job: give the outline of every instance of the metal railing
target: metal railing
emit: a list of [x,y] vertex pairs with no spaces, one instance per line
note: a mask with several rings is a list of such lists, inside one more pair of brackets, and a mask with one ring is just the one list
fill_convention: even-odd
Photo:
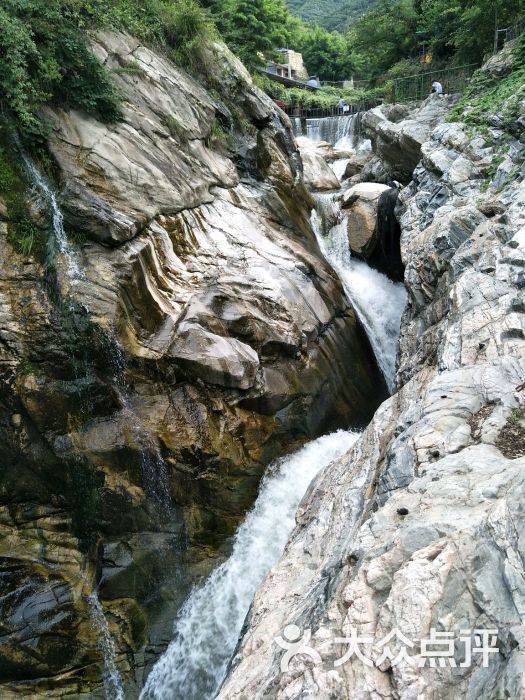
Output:
[[316,107],[305,107],[297,105],[290,105],[282,109],[290,117],[294,117],[303,119],[333,117],[339,117],[352,116],[359,112],[366,111],[381,104],[383,100],[374,100],[372,101],[362,101],[349,105],[349,109],[345,113],[337,106],[324,108]]
[[503,28],[499,28],[495,30],[493,53],[498,51],[508,42],[515,39],[523,33],[525,32],[525,19],[523,19],[509,27]]
[[475,70],[479,67],[478,64],[469,64],[463,66],[433,71],[427,71],[406,77],[393,80],[393,102],[399,102],[418,101],[426,99],[431,93],[432,89],[432,83],[436,81],[441,83],[444,94],[456,94],[462,92],[465,88]]

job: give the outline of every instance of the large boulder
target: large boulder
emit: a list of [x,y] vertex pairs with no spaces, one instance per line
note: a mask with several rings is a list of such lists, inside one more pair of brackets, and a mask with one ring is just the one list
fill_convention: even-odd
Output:
[[340,188],[340,183],[337,177],[322,155],[314,150],[315,149],[301,149],[301,156],[303,163],[305,185],[312,191],[323,191],[336,190]]
[[387,185],[369,182],[356,184],[343,193],[342,207],[348,211],[346,219],[349,243],[352,254],[367,260],[377,246],[377,217],[380,198],[382,194],[390,189]]

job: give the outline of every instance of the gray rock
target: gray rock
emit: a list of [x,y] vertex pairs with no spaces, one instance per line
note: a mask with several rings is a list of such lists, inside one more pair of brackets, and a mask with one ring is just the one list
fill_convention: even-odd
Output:
[[[252,698],[397,698],[429,700],[484,699],[522,697],[525,642],[521,633],[525,612],[525,521],[522,504],[525,482],[525,432],[520,428],[525,405],[525,303],[522,271],[525,254],[525,185],[518,179],[500,178],[499,190],[481,191],[492,148],[482,141],[470,143],[462,124],[439,124],[430,134],[446,103],[428,103],[421,112],[411,113],[408,121],[387,121],[386,111],[374,109],[363,118],[388,169],[408,176],[417,164],[412,182],[400,193],[398,211],[402,227],[402,252],[410,301],[402,323],[397,393],[380,407],[352,451],[322,473],[300,505],[296,526],[282,558],[256,594],[243,638],[218,700]],[[456,661],[466,658],[460,630],[479,628],[497,629],[497,648],[485,669],[478,654],[462,668],[420,666],[420,640],[428,637],[432,628],[449,633],[454,640]],[[335,637],[370,637],[376,646],[360,645],[364,655],[378,660],[378,642],[397,629],[416,644],[409,651],[415,662],[365,664],[354,655],[344,665],[333,666],[347,648],[334,646]],[[274,641],[288,623],[312,630],[311,646],[321,655],[318,664],[302,653],[295,657],[288,673],[279,669],[282,651]]]

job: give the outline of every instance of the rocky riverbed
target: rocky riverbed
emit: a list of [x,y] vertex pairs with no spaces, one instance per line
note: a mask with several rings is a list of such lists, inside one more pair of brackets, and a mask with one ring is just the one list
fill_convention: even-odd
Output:
[[200,83],[166,59],[125,34],[98,34],[93,49],[112,72],[125,101],[123,121],[107,126],[77,111],[48,110],[53,170],[46,183],[26,155],[27,176],[33,183],[30,205],[34,221],[49,238],[53,264],[15,253],[9,242],[5,207],[0,207],[0,358],[2,389],[0,409],[0,463],[1,593],[0,696],[7,697],[103,696],[104,650],[90,598],[96,589],[114,646],[114,660],[129,698],[137,696],[145,673],[170,640],[174,616],[192,583],[225,556],[221,549],[254,499],[266,464],[329,429],[365,425],[387,391],[367,340],[335,274],[321,256],[310,222],[311,198],[303,183],[302,165],[288,120],[254,84],[240,62],[219,43],[209,50],[207,73]]
[[[432,98],[420,108],[376,108],[362,118],[375,152],[359,179],[384,181],[395,177],[407,185],[400,194],[397,213],[401,226],[401,248],[409,301],[402,324],[396,393],[381,406],[353,450],[318,475],[298,510],[296,525],[281,560],[256,594],[241,643],[219,696],[220,700],[252,698],[391,699],[523,698],[525,651],[523,632],[525,593],[523,496],[525,481],[525,308],[524,300],[525,224],[524,146],[495,126],[480,134],[463,124],[444,121],[452,101]],[[422,641],[436,637],[452,643],[452,656],[433,666]],[[300,640],[288,669],[282,671],[283,649]],[[487,664],[478,649],[492,646]]]

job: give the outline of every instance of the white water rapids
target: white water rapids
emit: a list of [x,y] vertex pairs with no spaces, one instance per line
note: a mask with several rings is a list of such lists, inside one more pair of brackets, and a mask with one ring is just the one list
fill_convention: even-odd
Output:
[[[180,611],[175,624],[173,641],[154,667],[140,696],[141,700],[212,700],[219,690],[240,635],[245,618],[257,589],[281,555],[295,521],[296,510],[311,481],[318,472],[349,450],[358,437],[357,433],[341,431],[313,441],[294,454],[277,462],[269,468],[262,482],[255,506],[237,531],[231,556],[211,574],[204,584],[193,589]],[[334,195],[317,195],[312,221],[322,252],[340,276],[343,286],[367,333],[378,362],[389,387],[393,388],[397,345],[401,316],[407,299],[403,285],[394,283],[365,263],[351,259],[344,217]],[[327,123],[310,124],[309,133],[316,138],[329,140],[342,150],[353,143],[351,118],[346,117]],[[332,167],[340,179],[343,175],[347,161],[336,160]]]
[[213,572],[202,587],[194,589],[181,610],[175,625],[174,640],[152,670],[141,696],[141,700],[211,700],[218,692],[256,590],[281,555],[295,521],[296,510],[313,477],[324,467],[348,451],[359,436],[355,432],[339,431],[309,443],[297,452],[277,462],[269,468],[262,482],[256,504],[236,533],[231,557]]
[[320,194],[315,195],[316,207],[312,213],[312,224],[323,254],[338,274],[348,297],[352,304],[367,334],[378,363],[390,391],[394,388],[397,348],[401,318],[406,305],[407,295],[403,284],[393,282],[385,275],[372,268],[366,263],[351,257],[347,233],[346,214],[341,213],[333,195]]

